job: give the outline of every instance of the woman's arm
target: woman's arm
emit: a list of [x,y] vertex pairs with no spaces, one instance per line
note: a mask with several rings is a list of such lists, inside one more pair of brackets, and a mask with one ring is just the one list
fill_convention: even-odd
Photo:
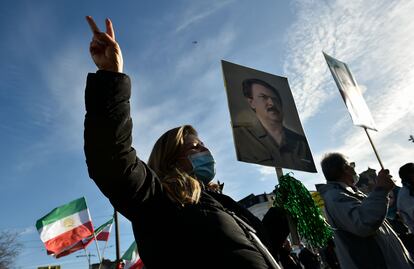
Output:
[[90,50],[93,59],[99,69],[97,73],[88,75],[85,93],[86,114],[85,118],[84,147],[89,176],[93,179],[105,196],[107,196],[116,209],[128,218],[136,215],[143,201],[153,197],[161,191],[161,186],[155,174],[141,161],[137,158],[136,153],[132,146],[132,121],[130,115],[130,106],[129,101],[131,93],[131,85],[129,77],[122,73],[122,60],[121,51],[114,38],[112,24],[107,19],[107,33],[100,32],[91,18],[87,17],[94,35]]

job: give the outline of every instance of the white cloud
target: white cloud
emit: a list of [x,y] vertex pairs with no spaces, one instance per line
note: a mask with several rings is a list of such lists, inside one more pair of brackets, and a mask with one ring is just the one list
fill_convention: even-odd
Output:
[[47,129],[48,133],[40,139],[34,141],[25,150],[25,155],[30,155],[32,158],[22,158],[21,161],[15,164],[15,168],[19,171],[28,170],[41,163],[47,162],[48,158],[57,152],[76,151],[82,149],[83,139],[83,121],[85,112],[84,103],[84,91],[86,83],[86,76],[89,70],[91,60],[86,53],[88,43],[83,47],[77,43],[68,41],[67,45],[51,55],[49,61],[43,61],[38,64],[46,88],[38,94],[43,97],[29,107],[32,119],[30,123],[36,125],[43,130]]
[[37,232],[36,228],[33,226],[27,226],[29,227],[19,228],[11,228],[2,230],[3,232],[7,232],[18,235],[19,236],[23,236],[32,234]]
[[[400,63],[407,64],[407,56],[412,55],[409,49],[411,44],[401,44],[401,40],[409,39],[401,35],[407,34],[407,29],[412,29],[412,22],[407,21],[413,8],[411,3],[400,1],[400,6],[384,1],[369,1],[355,2],[337,1],[328,5],[324,2],[296,1],[296,7],[298,11],[298,21],[289,29],[288,38],[288,56],[285,63],[285,69],[291,80],[292,87],[297,94],[295,98],[303,119],[313,116],[323,104],[333,96],[330,88],[335,87],[329,73],[321,52],[323,50],[349,63],[359,82],[366,77],[373,79],[382,79],[390,76],[389,72],[384,74],[384,70],[392,69]],[[404,62],[395,62],[395,58],[400,59],[405,58]],[[364,72],[367,66],[371,66],[369,72]],[[398,72],[410,69],[400,67]],[[391,8],[393,16],[387,14]],[[382,57],[372,58],[374,54]],[[373,70],[377,76],[372,78]],[[396,49],[390,51],[390,45]],[[400,46],[406,49],[401,50]],[[392,29],[400,29],[396,31]]]
[[259,172],[261,176],[259,179],[261,181],[266,181],[271,179],[274,180],[277,178],[275,168],[271,167],[262,166],[259,168]]
[[34,226],[28,226],[30,227],[23,228],[19,233],[20,236],[28,235],[30,234],[37,233],[37,231]]
[[183,19],[181,22],[179,22],[175,30],[175,33],[178,33],[199,22],[205,19],[219,10],[225,6],[226,6],[232,2],[234,1],[232,0],[226,0],[224,1],[215,1],[213,4],[210,0],[208,3],[208,7],[201,5],[203,6],[201,9],[199,4],[195,6],[193,6],[187,9],[185,13],[182,15]]
[[88,46],[87,42],[80,44],[77,42],[73,42],[57,51],[51,61],[44,66],[44,78],[47,82],[49,95],[50,99],[46,100],[43,106],[48,106],[54,108],[45,113],[42,120],[53,121],[50,125],[54,127],[56,135],[61,139],[60,144],[68,149],[77,149],[82,148],[83,140],[83,123],[85,111],[84,100],[84,93],[86,82],[86,77],[89,72],[94,72],[95,68],[91,65],[92,61],[87,53]]

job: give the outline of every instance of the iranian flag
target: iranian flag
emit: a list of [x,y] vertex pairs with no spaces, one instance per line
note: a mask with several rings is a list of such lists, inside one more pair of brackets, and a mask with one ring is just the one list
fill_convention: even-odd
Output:
[[108,241],[110,232],[111,230],[114,219],[113,218],[111,219],[102,225],[95,229],[94,234],[82,240],[84,245],[85,244],[87,245],[89,244],[96,238],[96,240],[101,241]]
[[40,235],[41,239],[45,245],[48,255],[53,255],[57,258],[64,256],[83,248],[84,248],[88,245],[82,240],[92,235],[94,231],[89,211],[87,207],[85,198],[83,197],[69,203],[54,209],[36,222],[36,227]]
[[103,241],[108,241],[112,226],[114,220],[112,217],[111,219],[99,227],[95,230],[96,240]]
[[121,259],[123,260],[125,264],[123,268],[126,269],[141,269],[145,266],[139,256],[136,243],[135,240],[124,254]]

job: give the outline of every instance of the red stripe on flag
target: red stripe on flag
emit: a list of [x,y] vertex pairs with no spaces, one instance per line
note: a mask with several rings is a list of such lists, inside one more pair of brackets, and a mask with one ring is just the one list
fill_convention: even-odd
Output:
[[61,257],[66,256],[81,249],[83,249],[87,246],[85,245],[84,245],[82,241],[80,241],[74,245],[70,248],[64,251],[57,254],[56,257],[56,258],[60,258]]
[[109,238],[109,232],[104,232],[104,231],[100,233],[96,236],[96,240],[105,241],[107,241]]
[[[86,223],[71,230],[61,234],[45,242],[45,246],[47,250],[48,254],[58,254],[68,247],[80,241],[93,234],[93,229],[92,222],[90,221]],[[81,248],[83,248],[83,244],[81,241]]]
[[141,259],[139,259],[135,264],[128,268],[131,269],[142,269],[144,265]]

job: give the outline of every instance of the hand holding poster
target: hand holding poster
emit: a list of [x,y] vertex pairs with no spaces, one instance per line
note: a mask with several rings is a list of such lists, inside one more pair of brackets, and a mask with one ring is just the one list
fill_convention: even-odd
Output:
[[222,65],[230,112],[237,158],[240,161],[281,168],[286,168],[311,172],[316,172],[316,170],[310,149],[302,128],[293,98],[286,78],[277,76],[231,63],[222,60]]
[[352,120],[355,125],[363,127],[377,131],[374,121],[364,99],[356,81],[354,77],[346,64],[330,56],[323,52],[325,58],[329,68],[345,103],[351,116]]

